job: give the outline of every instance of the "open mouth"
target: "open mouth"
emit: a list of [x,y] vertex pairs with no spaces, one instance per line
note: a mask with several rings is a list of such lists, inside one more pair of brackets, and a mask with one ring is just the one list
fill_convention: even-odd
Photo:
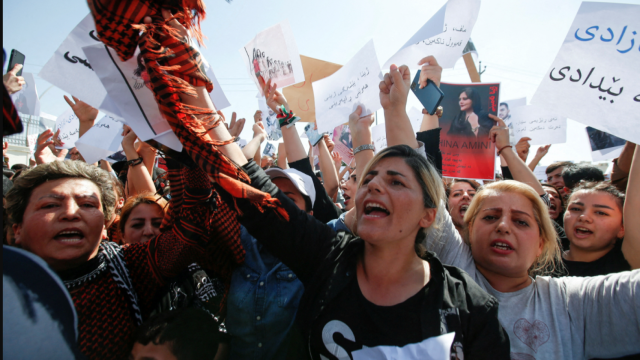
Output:
[[384,217],[390,215],[390,212],[382,205],[378,203],[370,202],[365,205],[364,214],[368,216],[377,217]]
[[345,206],[351,199],[351,197],[345,193],[346,194],[343,194]]
[[557,209],[557,208],[556,204],[554,204],[552,203],[550,207],[550,211],[556,211]]
[[464,216],[466,213],[469,207],[469,205],[467,204],[463,205],[461,205],[460,208],[460,213],[461,217],[465,217]]
[[82,231],[78,230],[65,230],[60,232],[53,238],[56,240],[65,243],[73,243],[78,242],[84,239],[84,235]]
[[504,241],[497,240],[491,243],[491,247],[497,250],[502,251],[511,251],[515,250],[509,243]]
[[582,227],[576,227],[575,230],[576,235],[587,236],[593,233],[594,232],[586,228]]

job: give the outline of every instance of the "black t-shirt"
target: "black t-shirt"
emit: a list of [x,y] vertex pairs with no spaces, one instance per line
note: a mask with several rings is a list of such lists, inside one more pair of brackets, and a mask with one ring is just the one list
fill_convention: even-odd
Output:
[[355,278],[321,313],[311,330],[311,348],[313,355],[313,359],[321,359],[320,355],[332,360],[347,358],[353,358],[352,353],[365,347],[388,346],[401,347],[423,341],[422,330],[420,319],[422,300],[429,293],[428,284],[416,294],[400,304],[392,306],[378,306],[367,300],[363,295]]
[[321,222],[326,223],[339,217],[342,212],[333,202],[326,192],[323,185],[317,178],[314,173],[308,158],[302,158],[304,159],[288,163],[290,167],[310,176],[313,182],[316,194],[316,198],[312,209],[314,218],[315,218]]
[[624,256],[621,250],[622,241],[618,241],[614,247],[608,253],[597,260],[590,262],[569,261],[563,258],[563,262],[568,272],[568,276],[594,276],[603,275],[625,271],[630,271],[631,267],[624,257]]

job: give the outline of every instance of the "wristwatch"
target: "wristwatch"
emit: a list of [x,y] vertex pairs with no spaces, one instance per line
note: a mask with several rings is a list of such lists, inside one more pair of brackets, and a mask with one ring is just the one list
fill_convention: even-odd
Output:
[[375,149],[374,145],[370,144],[365,144],[355,148],[353,151],[353,155],[355,156],[358,152],[365,150],[371,150],[375,151]]
[[[438,106],[435,113],[433,115],[439,116],[437,117],[440,118],[441,118],[443,114],[443,108],[442,106]],[[422,113],[426,115],[430,115],[426,109],[424,109],[423,108]]]

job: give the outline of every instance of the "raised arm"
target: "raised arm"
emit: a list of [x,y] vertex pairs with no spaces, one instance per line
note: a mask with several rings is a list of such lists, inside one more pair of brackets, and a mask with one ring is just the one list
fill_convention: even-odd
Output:
[[249,159],[255,158],[257,154],[259,160],[259,152],[261,143],[265,141],[267,136],[264,126],[261,121],[253,124],[253,137],[242,150],[246,158]]
[[546,194],[542,186],[533,173],[526,164],[513,149],[509,144],[509,130],[503,120],[496,116],[489,114],[489,117],[498,122],[497,125],[492,128],[489,135],[491,141],[495,143],[496,147],[499,151],[499,155],[502,155],[504,159],[507,163],[514,180],[528,184],[541,196]]
[[537,150],[536,154],[529,164],[528,166],[532,172],[533,171],[534,171],[540,160],[547,154],[549,150],[551,145],[546,145],[544,146],[540,146]]
[[143,164],[142,159],[136,151],[134,143],[137,137],[130,127],[124,124],[122,146],[128,161],[135,161],[135,163],[130,163],[127,176],[127,179],[133,187],[125,187],[127,197],[133,196],[140,193],[146,192],[155,193],[156,191],[153,181],[150,174]]
[[629,177],[623,213],[623,222],[625,230],[625,236],[622,245],[622,251],[626,260],[630,265],[632,269],[636,269],[640,268],[640,223],[638,220],[638,214],[640,214],[640,145],[636,145],[629,172]]
[[287,163],[287,156],[286,147],[284,143],[284,142],[278,144],[277,163],[278,167],[285,169],[289,167]]
[[320,168],[322,173],[323,181],[323,185],[329,197],[332,199],[336,196],[339,184],[338,175],[336,171],[335,166],[330,153],[334,146],[333,142],[328,135],[325,134],[322,141],[318,142]]
[[385,129],[388,147],[400,144],[405,144],[410,146],[415,149],[419,147],[408,116],[406,112],[406,104],[411,82],[409,69],[405,64],[399,68],[394,63],[390,67],[390,72],[384,75],[384,79],[380,84],[380,101],[384,110],[385,118]]

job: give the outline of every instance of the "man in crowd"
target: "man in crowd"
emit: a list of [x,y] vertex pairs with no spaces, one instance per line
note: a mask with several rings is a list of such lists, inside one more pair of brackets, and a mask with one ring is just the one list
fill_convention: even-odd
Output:
[[563,170],[568,166],[572,165],[573,163],[569,161],[559,161],[551,164],[547,167],[545,171],[547,176],[547,182],[555,187],[560,191],[562,196],[566,196],[568,195],[565,191],[565,184],[562,175]]

